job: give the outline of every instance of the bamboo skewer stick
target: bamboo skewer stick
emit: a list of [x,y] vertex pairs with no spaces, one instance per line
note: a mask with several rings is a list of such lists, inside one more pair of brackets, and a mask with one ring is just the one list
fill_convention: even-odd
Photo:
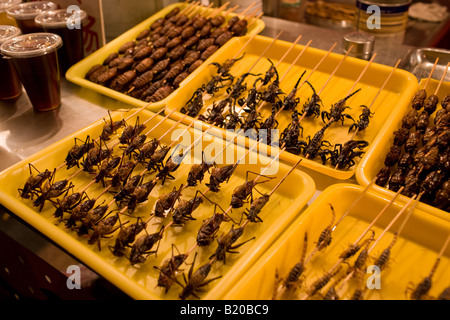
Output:
[[[368,250],[368,254],[370,253],[383,237],[390,229],[395,222],[399,219],[404,212],[408,208],[412,201],[414,201],[415,195],[414,197],[410,199],[407,203],[397,214],[384,229],[374,242],[370,247]],[[346,277],[342,282],[340,286],[337,291],[339,296],[340,296],[339,291],[340,293],[343,289],[344,285],[349,281],[356,271],[352,270]],[[409,213],[410,215],[414,210],[416,205],[421,195],[415,200],[414,205],[410,208]]]
[[[377,215],[368,226],[361,234],[352,244],[357,245],[371,229],[373,226],[378,220],[382,215],[395,200],[404,188],[402,186],[395,195],[386,205]],[[336,271],[336,270],[344,260],[345,259],[341,258],[328,270],[327,274],[331,274]],[[305,260],[305,265],[311,258],[311,256],[315,254],[317,247],[316,247],[314,251]],[[305,300],[310,297],[309,293],[301,300]]]

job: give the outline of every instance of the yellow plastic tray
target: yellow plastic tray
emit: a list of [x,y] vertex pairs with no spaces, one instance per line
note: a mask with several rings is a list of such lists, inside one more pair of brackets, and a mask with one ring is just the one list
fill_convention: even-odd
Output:
[[[411,107],[410,103],[408,104],[398,105],[398,112],[392,116],[389,122],[385,125],[377,138],[373,143],[373,147],[368,151],[366,156],[360,163],[357,169],[356,177],[359,184],[366,186],[375,178],[377,173],[384,165],[384,161],[385,157],[393,143],[393,132],[400,128],[402,119],[409,111]],[[449,213],[427,204],[420,202],[417,206],[435,215],[450,221],[450,217]],[[441,101],[443,97],[450,92],[450,82],[443,82],[440,87],[437,95]],[[374,190],[389,197],[391,197],[396,193],[388,189],[377,185],[373,185]],[[427,87],[427,96],[434,93],[439,83],[438,80],[431,79]],[[399,195],[398,200],[405,203],[409,200],[409,197]],[[416,91],[424,87],[426,79],[421,79],[419,87]],[[434,113],[430,118],[430,123],[432,123],[434,117]],[[439,102],[437,111],[441,107]]]
[[[374,113],[369,126],[365,131],[356,135],[355,139],[367,140],[370,144],[366,151],[370,149],[373,141],[387,121],[397,113],[402,106],[406,106],[418,86],[417,81],[413,75],[403,70],[397,69],[379,95],[371,109]],[[307,49],[285,77],[286,72],[303,49],[304,45],[296,45],[278,66],[279,78],[285,78],[281,81],[280,88],[287,94],[291,91],[301,74],[306,70],[303,81],[326,55],[327,51],[314,48],[314,39]],[[366,66],[368,62],[363,60],[347,57],[321,93],[323,104],[322,110],[329,110],[332,104],[345,97]],[[357,121],[361,111],[360,104],[369,106],[393,68],[373,62],[354,89],[363,89],[349,100],[347,105],[352,108],[345,110]],[[190,125],[194,118],[186,116],[179,111],[191,97],[196,89],[209,81],[216,71],[215,67],[204,64],[195,76],[188,79],[182,87],[170,99],[165,113],[175,120],[181,120],[186,124]],[[245,56],[235,64],[230,73],[237,77],[247,72],[274,39],[258,35],[244,48]],[[330,53],[309,78],[316,91],[319,92],[344,56],[336,53]],[[252,68],[251,73],[265,73],[271,65],[267,57],[276,65],[291,46],[289,42],[279,40],[275,42],[262,59]],[[328,163],[324,166],[321,161],[304,159],[301,165],[335,178],[344,180],[354,176],[356,165],[348,170],[337,170]],[[333,145],[337,143],[344,144],[351,136],[348,131],[351,120],[346,119],[344,127],[336,123],[327,129],[323,139],[330,141]],[[233,39],[222,47],[222,54],[215,56],[212,61],[222,63],[228,58],[232,57],[248,41],[247,37]],[[303,127],[303,140],[313,135],[325,125],[320,118],[312,119],[304,118],[301,123]],[[282,111],[277,118],[279,133],[283,131],[291,121],[291,112]],[[311,88],[305,83],[299,90],[297,95],[300,99],[299,110],[312,94]],[[283,152],[280,159],[289,164],[296,163],[300,157],[288,152]],[[201,114],[212,105],[213,101],[226,97],[226,93],[223,88],[213,99],[207,100]],[[214,126],[208,132],[220,136],[224,135],[226,130]],[[264,120],[270,113],[270,106],[265,105],[261,110]],[[248,90],[251,88],[256,77],[250,76],[246,78]],[[203,131],[211,126],[203,121]],[[248,144],[248,139],[237,139],[243,144]],[[307,41],[307,35],[303,35],[303,41]]]
[[[272,299],[276,271],[283,278],[299,260],[302,252],[305,231],[308,237],[307,256],[312,251],[321,232],[331,221],[330,203],[334,206],[337,221],[362,192],[363,187],[349,184],[336,184],[326,189],[279,238],[228,293],[223,299],[240,299],[247,300]],[[391,257],[387,266],[380,274],[381,289],[367,289],[365,299],[380,300],[402,300],[409,299],[407,288],[416,285],[428,275],[450,231],[450,223],[417,208],[409,219],[391,251]],[[306,288],[337,263],[339,254],[357,239],[389,201],[389,198],[370,189],[337,227],[334,232],[330,246],[323,251],[319,251],[305,267],[304,278],[301,288]],[[433,284],[429,294],[436,297],[450,284],[450,247],[447,248],[433,278]],[[394,231],[399,227],[407,213],[407,210],[394,224],[371,252],[367,265],[371,265],[376,257],[391,243]],[[392,220],[403,206],[402,202],[394,202],[375,224],[373,228],[376,238]],[[351,291],[341,291],[341,299],[348,299],[354,288],[354,284],[351,280],[347,284]],[[374,273],[370,272],[365,275],[365,279]],[[355,257],[348,262],[353,265]]]
[[[132,267],[127,259],[114,257],[107,246],[113,246],[118,230],[114,233],[112,238],[102,240],[102,251],[97,246],[88,244],[87,237],[79,236],[76,232],[66,228],[64,223],[53,217],[55,209],[48,201],[40,213],[32,204],[32,200],[20,199],[18,189],[22,187],[29,174],[28,164],[31,163],[41,171],[47,169],[52,170],[62,164],[69,149],[73,146],[75,137],[84,140],[87,135],[94,138],[98,137],[103,127],[103,120],[99,120],[86,128],[46,148],[0,173],[0,203],[26,222],[129,295],[136,299],[177,299],[181,289],[176,283],[167,294],[155,284],[160,273],[153,266],[160,266],[163,260],[171,256],[171,245],[175,244],[180,253],[187,252],[196,242],[197,231],[203,220],[213,215],[214,206],[205,199],[203,204],[193,213],[194,221],[187,221],[185,227],[170,228],[165,234],[160,244],[157,256],[151,255],[144,264]],[[251,223],[246,226],[244,233],[237,243],[255,236],[257,238],[238,248],[239,254],[227,254],[226,264],[216,261],[209,277],[222,275],[223,277],[207,286],[208,291],[202,297],[206,299],[219,299],[243,274],[294,219],[316,191],[314,181],[299,169],[295,169],[276,191],[261,213],[262,223]],[[245,182],[247,169],[258,172],[269,164],[269,158],[250,153],[238,166],[228,184],[224,183],[218,193],[208,192],[206,196],[227,211],[234,188]],[[152,191],[148,201],[139,205],[133,215],[143,217],[144,221],[151,214],[156,200],[160,195],[186,184],[186,180],[190,167],[190,163],[183,163],[174,174],[176,180],[168,180],[162,187],[160,182]],[[156,126],[164,118],[157,116],[147,123],[147,133],[150,128],[155,128],[148,136],[147,141],[154,137],[163,138],[162,143],[167,145],[184,131],[185,127],[168,119]],[[280,163],[278,168],[275,161],[272,167],[279,170],[275,173],[270,175],[276,178],[257,186],[258,191],[267,194],[292,167]],[[208,247],[194,250],[187,259],[188,264],[192,262],[195,252],[199,253],[195,263],[195,268],[205,263],[216,248],[216,240]],[[193,156],[198,162],[201,158],[202,150],[209,148],[222,148],[222,142],[204,136],[203,149],[194,149]],[[73,192],[78,191],[94,178],[87,173],[83,172],[70,180],[75,185]],[[182,199],[191,199],[197,190],[206,191],[205,183],[209,182],[209,173],[198,187],[190,187],[182,191]],[[240,159],[247,153],[238,146],[229,146],[225,154],[234,164],[235,159]],[[162,224],[167,225],[171,220],[171,215],[164,219],[154,218],[148,225],[148,233],[156,232]],[[56,172],[55,181],[67,178],[77,171],[77,166],[68,170],[64,167]],[[241,217],[245,222],[244,212],[250,204],[245,204],[242,208],[231,211],[230,215],[238,224]],[[91,199],[100,194],[103,188],[100,182],[88,188],[86,192]],[[222,223],[217,237],[229,231],[232,226],[232,221]],[[144,109],[138,114],[140,124],[154,114]],[[106,193],[95,204],[109,203],[112,199],[112,194]],[[129,113],[113,113],[113,121],[127,117]],[[155,173],[146,173],[145,181],[155,178]],[[140,165],[133,171],[133,175],[141,172],[144,166]],[[129,221],[135,222],[134,218],[122,216],[122,222]],[[193,142],[192,131],[187,131],[182,138],[191,137]],[[181,267],[187,275],[190,265],[185,265]],[[137,117],[132,117],[127,123],[134,124]],[[115,154],[122,154],[121,150],[115,147]],[[109,141],[108,146],[113,145],[117,139]],[[186,146],[187,139],[180,142]],[[179,279],[183,284],[183,279],[180,273]],[[255,190],[254,197],[260,196]],[[118,209],[114,204],[110,209]],[[63,218],[70,217],[67,212]],[[256,177],[250,174],[249,179]]]
[[[105,86],[99,85],[85,79],[85,75],[90,69],[94,65],[103,63],[107,56],[113,52],[117,52],[121,45],[129,41],[134,40],[139,33],[150,26],[153,22],[169,13],[173,9],[177,7],[183,8],[188,4],[179,2],[168,6],[119,36],[101,48],[91,54],[70,68],[66,73],[67,80],[83,87],[87,88],[135,107],[143,107],[149,103],[111,89]],[[261,19],[257,19],[248,29],[248,34],[256,34],[262,31],[265,25]],[[147,106],[150,111],[157,111],[164,107],[167,101],[173,93],[166,98]],[[206,64],[213,59],[213,55],[221,55],[222,51],[220,47],[215,53],[203,63]],[[211,12],[215,9],[202,8],[201,12]],[[196,70],[188,76],[188,78],[194,77],[198,71]],[[227,20],[237,14],[229,13]],[[187,78],[179,85],[182,86],[187,80]]]

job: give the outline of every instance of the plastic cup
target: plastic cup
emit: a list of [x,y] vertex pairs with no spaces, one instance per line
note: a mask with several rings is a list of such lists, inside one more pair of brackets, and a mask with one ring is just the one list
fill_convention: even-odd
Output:
[[38,15],[35,19],[35,24],[43,28],[45,32],[57,34],[62,38],[63,44],[61,50],[58,50],[58,55],[61,74],[64,74],[72,66],[84,58],[84,52],[83,31],[82,26],[87,18],[87,13],[82,10],[69,11],[66,9],[60,9],[58,10],[47,11]]
[[47,111],[55,109],[61,105],[60,76],[58,62],[57,51],[62,45],[62,40],[60,36],[50,33],[34,33],[17,36],[4,42],[0,48],[1,53],[5,56],[10,58],[15,67],[35,112]]
[[[11,59],[4,57],[0,53],[0,99],[3,100],[9,99],[13,99],[19,96],[22,92],[22,85],[19,79],[19,77],[12,63]],[[0,45],[6,41],[17,36],[21,33],[20,29],[16,27],[7,25],[0,25]]]
[[59,7],[55,3],[47,1],[35,1],[31,2],[28,2],[15,5],[7,9],[7,15],[15,19],[17,25],[21,30],[23,34],[41,32],[44,30],[36,25],[34,20],[36,16],[43,12],[51,10],[55,10]]
[[18,4],[22,3],[22,0],[0,0],[0,25],[12,25],[17,27],[17,23],[16,23],[15,19],[8,16],[6,11],[11,7]]

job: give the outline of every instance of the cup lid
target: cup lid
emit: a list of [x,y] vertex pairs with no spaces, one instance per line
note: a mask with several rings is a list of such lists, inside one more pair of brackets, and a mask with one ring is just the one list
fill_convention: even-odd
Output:
[[5,56],[16,58],[27,58],[31,57],[40,56],[51,52],[56,50],[62,46],[62,38],[58,35],[51,33],[32,33],[28,34],[20,35],[11,39],[7,40],[1,45],[0,49],[1,53]]
[[31,19],[35,17],[40,13],[44,11],[53,10],[57,9],[57,5],[55,3],[48,1],[35,1],[31,2],[21,3],[11,7],[7,9],[7,14],[17,19],[21,19],[22,20],[27,19]]
[[87,13],[83,10],[79,9],[75,10],[71,10],[67,9],[62,9],[47,11],[41,13],[35,17],[35,24],[41,26],[51,28],[69,27],[71,29],[69,26],[73,26],[73,28],[82,23],[87,17]]
[[21,34],[21,30],[18,28],[14,26],[6,25],[0,25],[0,45],[7,40],[17,36]]
[[0,12],[4,12],[9,8],[12,6],[22,3],[22,0],[0,0]]

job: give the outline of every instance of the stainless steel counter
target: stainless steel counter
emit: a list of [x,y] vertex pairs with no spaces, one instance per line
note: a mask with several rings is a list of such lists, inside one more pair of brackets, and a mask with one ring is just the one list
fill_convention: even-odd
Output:
[[[106,116],[108,110],[117,110],[124,107],[122,103],[62,80],[62,107],[55,111],[38,114],[33,112],[25,92],[16,101],[0,102],[0,171],[12,165],[63,138]],[[8,212],[5,208],[0,207],[0,231],[15,241],[27,248],[54,268],[64,274],[67,267],[72,264],[83,265],[67,253]],[[285,30],[279,39],[290,41],[294,41],[300,33],[304,35],[300,43],[305,44],[309,39],[313,39],[312,47],[328,50],[334,40],[339,42],[333,52],[342,53],[342,44],[340,40],[345,32],[341,31],[322,29],[318,27],[301,24],[268,17],[262,17],[267,26],[261,35],[272,37],[281,30]],[[378,54],[375,62],[392,66],[397,60],[407,54],[414,47],[401,45],[391,40],[376,42],[375,50]],[[327,183],[316,185],[318,194],[330,184],[343,181],[328,181]],[[322,180],[316,173],[304,170],[318,181]],[[100,278],[95,273],[91,273],[91,279]],[[0,265],[0,272],[6,267]],[[32,264],[29,268],[34,269]]]

